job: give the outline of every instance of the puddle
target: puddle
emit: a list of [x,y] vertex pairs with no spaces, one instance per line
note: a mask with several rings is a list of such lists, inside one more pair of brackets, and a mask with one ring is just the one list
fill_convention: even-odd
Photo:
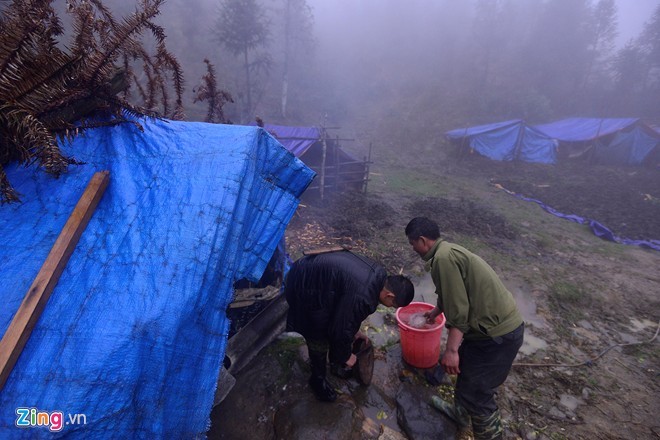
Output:
[[574,412],[580,404],[584,403],[582,400],[571,395],[565,394],[560,394],[560,405],[569,410]]
[[513,288],[510,286],[506,286],[512,293],[527,327],[532,326],[539,328],[547,328],[547,324],[543,318],[537,314],[537,306],[536,302],[530,293],[520,288]]
[[647,319],[640,320],[635,318],[631,318],[629,324],[629,328],[634,332],[639,332],[645,330],[649,328],[655,329],[658,324],[651,321]]
[[533,335],[529,329],[530,328],[525,328],[524,342],[518,353],[526,355],[530,355],[538,350],[546,349],[548,345],[547,342]]
[[[352,390],[352,395],[357,405],[362,411],[364,416],[374,421],[378,425],[384,425],[395,431],[400,432],[400,428],[397,421],[396,402],[392,398],[388,397],[376,386],[373,384],[367,387],[360,386]],[[376,363],[383,362],[382,360],[376,360]],[[378,371],[377,365],[375,365],[375,370]]]

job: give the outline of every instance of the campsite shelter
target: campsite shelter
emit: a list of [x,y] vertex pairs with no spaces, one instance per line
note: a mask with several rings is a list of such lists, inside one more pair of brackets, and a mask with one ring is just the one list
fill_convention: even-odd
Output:
[[273,125],[267,124],[263,127],[297,157],[317,173],[317,177],[307,190],[306,194],[319,194],[322,199],[326,193],[334,191],[351,190],[365,192],[367,188],[370,159],[365,157],[362,161],[358,159],[341,147],[340,142],[347,140],[329,136],[326,128]]
[[523,120],[517,119],[502,122],[452,130],[446,133],[447,137],[453,142],[457,144],[463,154],[468,148],[470,152],[476,152],[491,159],[501,161],[517,161],[547,163],[556,163],[556,149],[557,145],[555,141],[527,124]]
[[558,141],[560,156],[564,158],[587,156],[591,162],[612,165],[642,165],[654,159],[657,161],[660,157],[660,133],[638,118],[568,118],[550,123],[534,126],[537,130]]
[[[142,130],[131,123],[89,130],[61,148],[82,162],[56,180],[34,167],[7,166],[7,176],[20,194],[23,202],[0,207],[0,262],[2,307],[0,311],[0,334],[4,334],[92,175],[101,170],[109,170],[109,184],[62,273],[42,313],[0,392],[0,438],[53,438],[53,434],[70,438],[199,438],[206,432],[226,346],[229,324],[225,312],[233,297],[232,283],[241,278],[259,279],[314,173],[262,128],[147,119],[138,121]],[[45,415],[49,422],[39,426],[18,417],[26,410]]]

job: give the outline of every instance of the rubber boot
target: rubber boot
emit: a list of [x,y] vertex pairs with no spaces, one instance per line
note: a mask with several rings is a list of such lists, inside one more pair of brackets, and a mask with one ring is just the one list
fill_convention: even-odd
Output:
[[337,395],[332,386],[326,379],[326,366],[327,352],[323,351],[308,350],[312,373],[309,380],[309,384],[314,394],[318,400],[326,402],[332,402],[336,400]]
[[331,363],[330,368],[332,374],[342,379],[349,379],[353,374],[353,369],[349,367],[335,363]]
[[431,405],[458,424],[459,428],[468,428],[470,425],[470,416],[463,407],[455,403],[453,404],[446,401],[437,396],[431,396]]
[[500,412],[497,410],[488,416],[472,416],[472,424],[474,439],[477,440],[503,440],[503,429]]

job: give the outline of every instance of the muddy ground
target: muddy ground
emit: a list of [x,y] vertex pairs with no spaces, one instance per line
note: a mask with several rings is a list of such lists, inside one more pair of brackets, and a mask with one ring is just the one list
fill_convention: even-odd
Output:
[[[424,215],[437,220],[446,238],[468,247],[489,261],[515,295],[527,323],[526,342],[506,383],[499,391],[498,401],[506,419],[506,439],[660,439],[658,378],[660,371],[657,331],[660,323],[660,252],[607,242],[594,236],[587,227],[554,217],[532,203],[517,199],[492,184],[497,183],[509,190],[545,202],[557,210],[599,221],[621,237],[637,239],[660,239],[660,171],[643,169],[585,168],[584,164],[551,167],[520,164],[503,164],[481,159],[448,162],[425,172],[422,180],[412,169],[374,169],[368,194],[347,194],[320,201],[304,200],[287,230],[288,250],[295,259],[306,249],[340,244],[381,261],[390,271],[407,273],[415,280],[418,297],[433,303],[433,289],[418,257],[410,249],[402,231],[410,217]],[[345,393],[344,409],[361,417],[351,417],[337,408],[313,413],[314,403],[305,400],[306,413],[294,403],[307,398],[304,349],[293,339],[281,340],[262,353],[258,365],[287,365],[279,374],[276,368],[246,373],[225,402],[214,410],[209,438],[241,438],[235,426],[251,426],[251,438],[444,438],[439,434],[402,426],[402,404],[396,400],[403,384],[411,381],[418,387],[403,403],[417,396],[424,401],[430,392],[451,394],[451,385],[435,385],[424,373],[401,364],[395,326],[385,310],[378,312],[370,325],[373,337],[393,336],[380,341],[377,358],[387,380],[374,386],[383,402],[350,398],[360,393],[354,381],[336,383]],[[313,437],[283,426],[282,416],[296,420],[296,414],[306,420],[317,418],[327,436]]]

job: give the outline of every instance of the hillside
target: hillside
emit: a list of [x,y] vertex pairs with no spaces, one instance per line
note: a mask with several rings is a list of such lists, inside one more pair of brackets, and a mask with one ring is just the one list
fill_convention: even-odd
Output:
[[[392,271],[402,270],[416,279],[417,295],[432,303],[434,296],[419,259],[409,247],[402,230],[411,216],[424,215],[437,219],[446,237],[471,249],[489,261],[515,295],[527,322],[526,342],[514,368],[498,397],[507,421],[507,438],[542,439],[653,439],[660,435],[660,427],[655,416],[660,406],[657,379],[659,354],[657,338],[660,282],[660,252],[608,242],[596,237],[586,226],[552,216],[533,203],[521,200],[493,186],[493,179],[504,181],[518,193],[563,182],[556,199],[563,209],[608,223],[597,216],[606,211],[616,215],[616,224],[611,225],[617,233],[631,233],[620,225],[649,225],[639,234],[656,233],[658,225],[656,214],[660,173],[648,174],[648,186],[639,187],[639,176],[644,170],[600,170],[619,177],[614,186],[585,170],[571,178],[576,169],[549,167],[540,172],[533,166],[502,164],[478,159],[458,161],[448,154],[422,165],[387,165],[387,159],[374,163],[368,195],[346,195],[322,202],[304,201],[290,225],[286,236],[292,256],[299,257],[303,249],[340,243],[380,260]],[[294,377],[282,393],[265,392],[267,400],[259,411],[277,417],[279,405],[287,401],[287,394],[305,387]],[[388,422],[364,409],[361,414],[372,422],[398,429],[393,417],[397,408],[385,405],[380,411],[391,412]],[[613,201],[605,206],[595,204],[589,212],[582,201],[587,192]],[[633,209],[636,193],[648,194],[649,211]],[[389,359],[397,343],[381,347],[380,359]],[[362,438],[384,438],[381,431],[362,430]],[[596,182],[595,186],[579,188],[587,182]],[[390,368],[401,368],[395,363],[389,362]]]

